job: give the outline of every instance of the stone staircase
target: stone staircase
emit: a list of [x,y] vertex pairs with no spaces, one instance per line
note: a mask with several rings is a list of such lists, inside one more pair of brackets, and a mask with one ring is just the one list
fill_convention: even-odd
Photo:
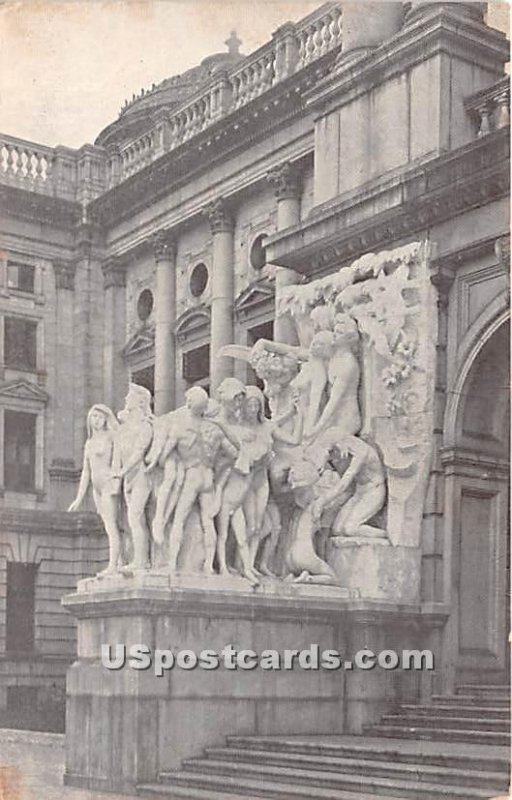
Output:
[[507,687],[461,686],[455,695],[434,696],[430,705],[402,705],[360,736],[337,735],[243,736],[229,737],[225,746],[208,748],[202,756],[186,760],[179,771],[160,774],[158,784],[139,786],[139,794],[146,798],[203,800],[337,800],[488,800],[508,791],[510,746],[509,691]]

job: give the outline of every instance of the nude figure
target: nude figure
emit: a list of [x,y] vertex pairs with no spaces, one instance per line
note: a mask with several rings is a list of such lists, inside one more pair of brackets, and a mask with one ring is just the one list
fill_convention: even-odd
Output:
[[264,418],[264,395],[257,386],[247,386],[244,408],[244,425],[256,434],[255,442],[247,445],[252,454],[249,490],[244,505],[251,561],[253,568],[260,544],[265,540],[259,570],[263,574],[271,574],[270,565],[275,553],[281,528],[280,514],[277,505],[270,500],[270,491],[269,468],[273,460],[275,446],[281,444],[296,446],[300,443],[302,436],[302,418],[295,403],[294,411],[299,420],[292,433],[288,434],[277,423]]
[[185,396],[186,410],[180,417],[179,424],[171,428],[166,445],[167,454],[175,452],[184,469],[184,477],[176,508],[170,534],[169,555],[169,569],[171,573],[176,572],[178,558],[183,540],[186,522],[195,504],[199,506],[200,518],[204,536],[205,556],[203,571],[212,575],[217,536],[213,519],[218,510],[214,470],[214,465],[223,453],[233,462],[238,456],[238,450],[228,439],[219,425],[204,416],[209,404],[208,394],[201,387],[195,386],[188,390]]
[[225,378],[218,389],[220,412],[216,419],[226,435],[238,444],[238,455],[235,460],[219,462],[216,470],[220,495],[220,509],[218,517],[217,552],[218,567],[221,574],[229,574],[226,557],[226,546],[230,525],[237,541],[238,552],[242,565],[242,574],[254,586],[258,585],[259,579],[252,565],[248,542],[247,527],[244,505],[251,486],[251,468],[259,456],[259,447],[256,441],[255,433],[244,426],[242,416],[246,393],[246,387],[235,378]]
[[152,491],[152,482],[145,470],[144,458],[149,449],[153,435],[153,417],[150,406],[151,400],[151,393],[144,387],[131,383],[125,401],[125,408],[117,415],[121,423],[117,436],[121,458],[121,468],[118,474],[123,480],[123,491],[126,504],[128,521],[133,543],[133,559],[122,571],[129,572],[135,569],[146,569],[150,566],[149,555],[149,532],[146,519],[146,507]]
[[69,513],[77,511],[85,498],[89,485],[92,484],[92,490],[95,507],[103,522],[109,543],[109,565],[97,575],[99,577],[117,572],[120,565],[120,550],[121,538],[118,522],[119,500],[121,488],[121,481],[116,475],[120,467],[120,459],[115,437],[119,424],[110,408],[101,404],[95,404],[89,411],[87,417],[87,427],[88,437],[84,449],[82,473],[76,498],[68,508]]
[[164,542],[166,527],[175,508],[183,483],[185,475],[185,469],[181,460],[173,450],[172,444],[174,432],[179,425],[183,415],[184,409],[180,408],[155,419],[153,439],[150,449],[146,457],[147,465],[144,470],[151,475],[158,466],[162,471],[162,479],[156,491],[156,506],[151,528],[153,540],[160,545]]
[[[335,535],[332,539],[333,546],[339,545],[344,537],[357,537],[382,538],[387,536],[386,531],[368,523],[383,507],[386,497],[386,486],[384,469],[379,456],[375,449],[365,441],[355,436],[347,436],[335,442],[331,458],[350,458],[350,463],[343,473],[339,482],[332,491],[318,498],[313,505],[313,512],[318,518],[324,509],[341,506],[332,528]],[[347,499],[343,497],[349,491],[353,492]]]
[[328,340],[325,336],[319,347],[319,352],[327,361],[327,378],[329,386],[329,398],[313,426],[306,432],[310,442],[331,428],[336,428],[338,436],[357,434],[361,427],[361,418],[358,394],[360,378],[360,370],[357,354],[359,342],[359,335],[356,322],[347,315],[337,315],[333,332]]

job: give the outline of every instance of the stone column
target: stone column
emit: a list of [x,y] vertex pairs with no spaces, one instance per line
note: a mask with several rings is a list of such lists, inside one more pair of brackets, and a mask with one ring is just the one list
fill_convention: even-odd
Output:
[[[300,223],[300,181],[297,168],[288,162],[286,162],[270,172],[267,177],[269,183],[273,186],[277,202],[277,226],[279,231]],[[276,306],[274,326],[274,340],[295,344],[299,341],[294,323],[289,317],[277,316],[277,304],[282,290],[289,286],[300,283],[302,276],[294,270],[286,267],[276,266],[275,285],[275,300]]]
[[49,474],[55,493],[63,495],[66,504],[71,500],[71,485],[75,477],[76,466],[74,456],[75,448],[74,421],[75,395],[75,354],[74,350],[75,312],[74,308],[75,296],[75,276],[76,266],[73,261],[53,261],[56,292],[56,328],[57,334],[55,352],[55,379],[54,402],[55,413],[52,460],[49,466]]
[[153,239],[153,245],[156,269],[155,350],[155,396],[154,400],[155,414],[159,415],[172,410],[175,406],[175,380],[176,358],[175,328],[176,312],[176,240],[166,231],[161,231],[156,233]]
[[342,50],[342,55],[360,50],[365,50],[379,45],[393,36],[401,28],[403,13],[403,4],[399,2],[352,2],[343,4],[343,10],[342,23],[343,27]]
[[210,349],[210,382],[211,390],[215,390],[225,377],[233,376],[233,359],[219,358],[218,353],[222,346],[234,343],[233,301],[234,283],[234,227],[233,220],[225,205],[223,200],[219,198],[207,206],[204,211],[209,221],[213,240],[212,274],[211,279],[211,326]]
[[126,269],[117,258],[110,258],[102,265],[104,296],[104,332],[103,355],[103,380],[104,402],[115,411],[123,406],[123,398],[126,392],[126,371],[121,351],[124,343],[126,322]]

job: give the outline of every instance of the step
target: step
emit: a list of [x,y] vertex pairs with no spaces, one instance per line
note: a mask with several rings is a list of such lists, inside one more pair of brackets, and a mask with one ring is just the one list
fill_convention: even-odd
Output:
[[414,726],[390,723],[373,726],[367,730],[368,734],[374,736],[387,736],[397,738],[409,738],[456,742],[470,742],[493,745],[510,745],[510,734],[493,731],[476,731],[469,729],[456,729],[422,726]]
[[[300,789],[301,794],[297,794],[297,786],[280,787],[289,792],[277,795],[268,793],[262,794],[260,786],[258,795],[254,793],[248,794],[246,790],[241,794],[230,788],[226,787],[218,791],[211,788],[204,789],[199,787],[177,786],[172,786],[160,784],[145,784],[137,787],[138,796],[145,798],[157,798],[157,800],[260,800],[264,798],[273,798],[278,797],[286,800],[290,798],[304,800],[383,800],[383,798],[375,795],[337,791],[335,794],[311,787],[306,790]],[[386,794],[385,800],[404,800],[404,797],[393,797]]]
[[160,784],[145,784],[137,787],[137,795],[146,798],[160,798],[160,800],[261,800],[261,796],[233,793],[228,793],[221,791],[216,791],[193,788],[182,786],[171,787]]
[[455,691],[457,695],[472,695],[478,697],[484,696],[487,697],[492,697],[510,699],[511,693],[509,686],[493,685],[479,685],[465,684],[457,687]]
[[330,737],[298,737],[232,736],[227,739],[227,747],[250,751],[254,749],[274,753],[295,753],[313,755],[368,759],[389,762],[416,764],[419,760],[423,764],[466,768],[469,760],[473,768],[488,771],[508,771],[510,760],[509,749],[505,746],[500,748],[477,745],[472,747],[463,743],[453,742],[447,746],[443,743],[431,741],[407,741],[397,736],[396,741],[389,737],[378,739],[371,736],[339,736]]
[[[233,789],[240,794],[245,790],[271,798],[306,797],[310,800],[316,797],[323,797],[338,800],[342,791],[356,792],[360,798],[362,792],[373,796],[377,795],[407,798],[411,800],[416,796],[424,800],[439,800],[443,798],[451,800],[489,800],[490,793],[488,789],[448,786],[443,784],[394,779],[344,775],[322,771],[312,771],[284,768],[255,765],[208,762],[208,772],[186,770],[161,776],[162,782],[169,786],[181,786],[218,789],[220,786],[224,791]],[[503,789],[503,785],[497,785],[495,790],[491,790],[491,795],[498,793]]]
[[464,705],[456,703],[449,703],[443,704],[434,703],[427,705],[400,704],[393,713],[411,713],[419,715],[473,717],[484,717],[487,719],[510,719],[510,714],[509,709],[505,706],[490,706]]
[[[381,777],[396,777],[409,778],[422,781],[429,779],[433,782],[444,782],[492,789],[507,783],[508,773],[506,766],[500,771],[483,771],[473,768],[469,759],[464,769],[448,767],[444,765],[429,765],[421,763],[392,763],[362,758],[349,758],[313,755],[309,756],[301,753],[273,753],[263,750],[253,750],[229,748],[210,748],[205,752],[208,759],[241,763],[261,763],[292,767],[296,769],[323,770],[336,771],[345,775],[375,775]],[[184,762],[184,768],[189,768],[189,762]]]
[[510,732],[510,722],[508,718],[500,719],[492,719],[474,716],[470,717],[464,716],[437,716],[434,714],[419,714],[410,712],[406,714],[386,714],[381,717],[381,724],[396,724],[414,727],[437,727],[440,729],[450,728],[455,729],[465,729],[469,728],[474,731],[495,732]]
[[461,706],[469,706],[474,705],[480,707],[496,707],[502,709],[510,709],[510,702],[508,698],[500,697],[490,697],[471,695],[453,694],[451,695],[433,695],[431,699],[432,704],[438,705],[453,704]]

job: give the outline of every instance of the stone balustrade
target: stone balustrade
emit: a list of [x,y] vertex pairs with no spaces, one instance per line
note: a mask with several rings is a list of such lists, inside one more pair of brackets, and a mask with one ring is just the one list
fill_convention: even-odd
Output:
[[288,23],[273,36],[272,40],[232,68],[217,72],[210,82],[168,114],[160,116],[153,129],[121,149],[120,160],[114,159],[110,161],[108,185],[112,186],[132,175],[165,153],[177,147],[202,131],[218,120],[246,105],[295,72],[306,67],[341,44],[341,8],[337,2],[329,2],[296,24]]
[[49,194],[54,194],[53,168],[54,164],[54,149],[9,136],[0,135],[0,182],[9,183],[34,191]]
[[0,184],[9,185],[32,192],[61,198],[82,203],[91,201],[106,189],[106,154],[104,148],[86,144],[77,150],[61,146],[53,148],[0,133]]
[[342,35],[342,11],[338,2],[328,2],[298,23],[287,23],[275,33],[270,41],[235,66],[215,73],[210,82],[169,113],[165,111],[156,114],[150,129],[136,139],[117,147],[104,148],[87,145],[79,150],[62,147],[52,148],[0,134],[0,183],[14,185],[27,190],[81,202],[88,202],[107,188],[114,186],[138,172],[164,154],[174,149],[198,134],[220,119],[243,107],[279,83],[341,45]]
[[334,3],[330,9],[322,8],[323,14],[316,13],[307,17],[297,27],[297,34],[299,46],[299,54],[298,65],[299,69],[314,61],[342,43],[342,17],[341,8]]
[[510,125],[510,80],[508,76],[495,84],[465,99],[465,107],[473,120],[476,136],[481,137]]

